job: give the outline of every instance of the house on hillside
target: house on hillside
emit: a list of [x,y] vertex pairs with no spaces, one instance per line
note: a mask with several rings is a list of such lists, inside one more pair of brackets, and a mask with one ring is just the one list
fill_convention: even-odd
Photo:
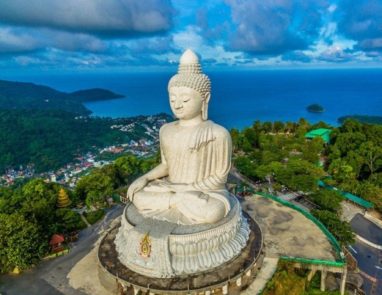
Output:
[[305,134],[305,138],[308,139],[312,139],[318,137],[319,137],[323,140],[325,144],[329,144],[330,142],[330,135],[332,131],[331,129],[323,128],[318,128],[320,129],[315,129],[310,131]]

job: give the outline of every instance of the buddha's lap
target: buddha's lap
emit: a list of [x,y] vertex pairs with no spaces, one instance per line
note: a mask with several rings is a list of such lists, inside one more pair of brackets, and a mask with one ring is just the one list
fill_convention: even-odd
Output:
[[213,196],[216,192],[210,194],[198,191],[189,191],[174,193],[176,192],[153,192],[143,190],[135,193],[133,202],[139,211],[156,210],[166,210],[172,208],[176,208],[184,214],[188,214],[200,216],[207,216],[224,217],[225,213],[225,206],[223,202]]

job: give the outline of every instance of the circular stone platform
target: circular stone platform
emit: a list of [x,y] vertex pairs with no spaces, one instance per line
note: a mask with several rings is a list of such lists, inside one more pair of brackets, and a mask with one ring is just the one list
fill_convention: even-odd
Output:
[[[162,220],[163,216],[143,217],[132,203],[127,204],[121,219],[121,226],[115,240],[116,250],[119,254],[118,259],[131,270],[146,276],[154,278],[167,278],[193,274],[211,269],[229,261],[239,255],[242,249],[246,246],[249,235],[249,226],[242,214],[241,206],[236,197],[232,196],[229,199],[231,209],[226,216],[216,223],[186,225]],[[172,216],[179,214],[176,208],[171,208],[168,213]]]
[[99,274],[100,280],[106,289],[111,291],[126,292],[120,294],[127,294],[133,291],[135,295],[139,290],[145,292],[149,291],[153,294],[187,294],[190,292],[209,292],[213,290],[223,289],[223,293],[227,294],[227,289],[233,287],[242,289],[249,285],[253,279],[253,275],[261,265],[262,259],[262,236],[260,228],[256,222],[251,218],[247,214],[243,213],[243,218],[245,218],[250,228],[248,242],[237,257],[219,266],[203,272],[170,278],[154,278],[142,275],[130,269],[120,262],[114,241],[115,241],[120,226],[120,224],[115,227],[108,232],[101,242],[98,250],[99,268]]

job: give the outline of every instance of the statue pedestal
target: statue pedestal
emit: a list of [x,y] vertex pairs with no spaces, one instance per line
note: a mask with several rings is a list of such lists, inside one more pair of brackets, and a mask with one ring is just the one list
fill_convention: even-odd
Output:
[[[170,234],[156,233],[156,230],[164,225],[165,221],[154,220],[146,226],[152,226],[147,236],[147,227],[141,226],[144,219],[131,204],[127,206],[122,217],[121,224],[109,231],[100,244],[98,252],[100,281],[110,291],[123,291],[128,293],[134,291],[151,292],[155,294],[187,294],[191,291],[208,292],[215,290],[232,290],[243,289],[252,282],[262,262],[262,236],[260,228],[256,222],[247,215],[243,215],[240,205],[236,198],[232,198],[232,209],[228,215],[217,224],[192,226],[174,224]],[[122,247],[127,252],[120,253]]]
[[144,218],[131,203],[126,206],[121,222],[121,226],[115,240],[116,249],[120,262],[132,270],[145,276],[159,278],[167,278],[192,274],[212,269],[235,258],[247,244],[249,233],[249,227],[246,219],[242,217],[241,207],[237,199],[233,196],[230,200],[231,209],[227,215],[216,224],[182,225],[152,218]]

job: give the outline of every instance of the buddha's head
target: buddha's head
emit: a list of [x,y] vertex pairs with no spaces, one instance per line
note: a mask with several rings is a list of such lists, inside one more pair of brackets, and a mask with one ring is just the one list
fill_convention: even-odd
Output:
[[169,96],[171,109],[177,118],[186,120],[194,118],[201,115],[203,120],[207,120],[208,116],[208,105],[210,97],[211,85],[209,78],[204,74],[202,73],[198,58],[194,52],[188,49],[183,54],[181,58],[178,73],[171,78],[168,85]]

